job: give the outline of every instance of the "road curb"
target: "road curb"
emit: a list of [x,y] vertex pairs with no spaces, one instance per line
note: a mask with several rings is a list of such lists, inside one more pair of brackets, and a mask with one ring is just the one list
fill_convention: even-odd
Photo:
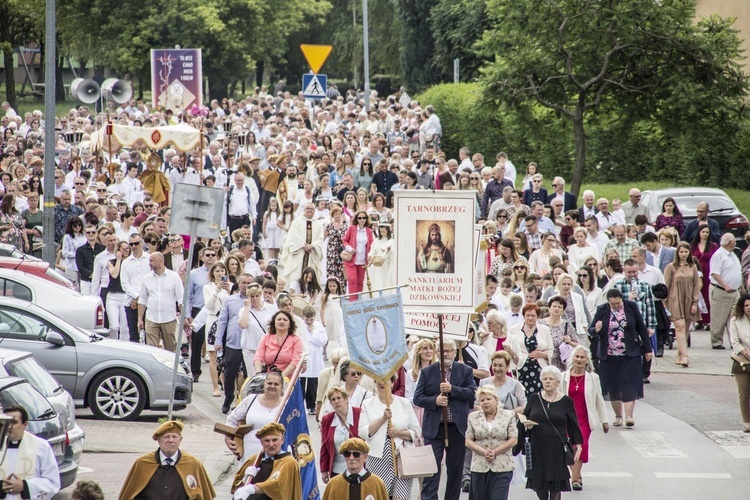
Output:
[[235,456],[227,451],[225,452],[214,452],[208,455],[203,464],[212,483],[212,484],[216,485],[221,482],[224,477],[231,469],[235,461]]

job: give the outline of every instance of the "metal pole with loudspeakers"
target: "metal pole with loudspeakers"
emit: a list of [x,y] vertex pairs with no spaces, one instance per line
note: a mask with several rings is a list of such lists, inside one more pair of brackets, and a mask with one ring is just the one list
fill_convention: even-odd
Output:
[[363,34],[364,56],[364,78],[365,110],[369,112],[370,104],[370,91],[369,58],[369,40],[368,17],[368,0],[362,0],[363,4]]
[[54,180],[56,139],[55,122],[56,107],[55,97],[56,25],[56,0],[46,0],[45,31],[45,108],[44,115],[45,119],[44,142],[44,178],[43,182],[44,192],[43,215],[43,243],[42,256],[50,265],[54,265],[56,253],[55,237],[55,202],[54,198],[55,192]]

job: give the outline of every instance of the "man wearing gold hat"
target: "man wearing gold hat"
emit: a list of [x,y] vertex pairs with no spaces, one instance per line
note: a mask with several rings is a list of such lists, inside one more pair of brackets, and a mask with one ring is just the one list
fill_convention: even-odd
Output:
[[138,458],[131,468],[119,496],[120,500],[168,498],[176,500],[209,500],[217,496],[210,479],[201,462],[193,456],[179,450],[182,439],[183,424],[178,421],[166,421],[154,432],[153,439],[158,442],[159,448],[155,453],[148,453]]
[[270,422],[256,432],[256,436],[261,442],[263,456],[259,467],[255,466],[258,455],[251,456],[239,470],[235,476],[232,490],[235,500],[302,500],[301,481],[298,462],[289,452],[281,452],[284,441],[285,426],[276,422]]
[[337,475],[330,480],[325,489],[323,500],[363,500],[367,499],[380,500],[388,500],[388,493],[382,480],[378,477],[365,469],[365,464],[368,457],[369,447],[365,441],[359,438],[350,438],[342,443],[339,450],[346,460],[347,470],[342,474]]

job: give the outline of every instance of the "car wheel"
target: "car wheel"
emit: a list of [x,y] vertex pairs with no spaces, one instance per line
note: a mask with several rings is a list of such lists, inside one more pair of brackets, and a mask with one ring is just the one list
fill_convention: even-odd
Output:
[[95,378],[88,391],[88,403],[92,412],[98,419],[115,420],[133,420],[141,414],[146,402],[146,391],[143,382],[130,371],[117,369],[103,372]]

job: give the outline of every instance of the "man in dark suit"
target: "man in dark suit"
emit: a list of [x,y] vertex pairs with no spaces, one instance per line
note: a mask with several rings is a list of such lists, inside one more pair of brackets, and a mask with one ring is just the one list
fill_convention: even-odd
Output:
[[565,191],[565,180],[561,177],[554,177],[552,184],[552,190],[547,197],[546,204],[551,204],[554,199],[558,197],[562,198],[564,203],[563,212],[577,208],[576,207],[576,197],[572,194]]
[[721,238],[721,233],[719,223],[708,217],[710,210],[708,202],[701,202],[696,205],[696,212],[697,218],[687,223],[681,239],[691,243],[703,225],[708,225],[711,232],[710,237],[712,241],[718,244]]
[[179,235],[171,235],[168,240],[168,247],[163,252],[166,268],[167,268],[175,272],[179,272],[179,268],[182,262],[186,261],[189,255],[189,250],[184,248],[183,238]]
[[439,176],[440,185],[440,189],[446,189],[446,187],[449,183],[453,185],[452,189],[458,189],[458,180],[459,174],[458,170],[459,166],[458,162],[454,159],[447,160],[447,171]]
[[[424,409],[422,432],[426,444],[432,445],[439,472],[432,477],[424,479],[421,494],[421,500],[437,500],[441,471],[441,463],[445,453],[447,479],[444,500],[458,500],[461,492],[462,471],[465,453],[465,437],[468,415],[473,408],[476,387],[473,377],[473,370],[467,365],[454,361],[457,353],[455,341],[447,340],[444,344],[443,358],[445,367],[445,382],[441,377],[440,364],[434,363],[421,371],[413,399],[414,404]],[[447,428],[448,446],[444,446]]]
[[598,209],[595,204],[595,193],[590,190],[585,190],[582,196],[583,204],[578,208],[579,214],[578,220],[582,225],[586,219],[591,216],[595,216],[597,212],[598,214]]

